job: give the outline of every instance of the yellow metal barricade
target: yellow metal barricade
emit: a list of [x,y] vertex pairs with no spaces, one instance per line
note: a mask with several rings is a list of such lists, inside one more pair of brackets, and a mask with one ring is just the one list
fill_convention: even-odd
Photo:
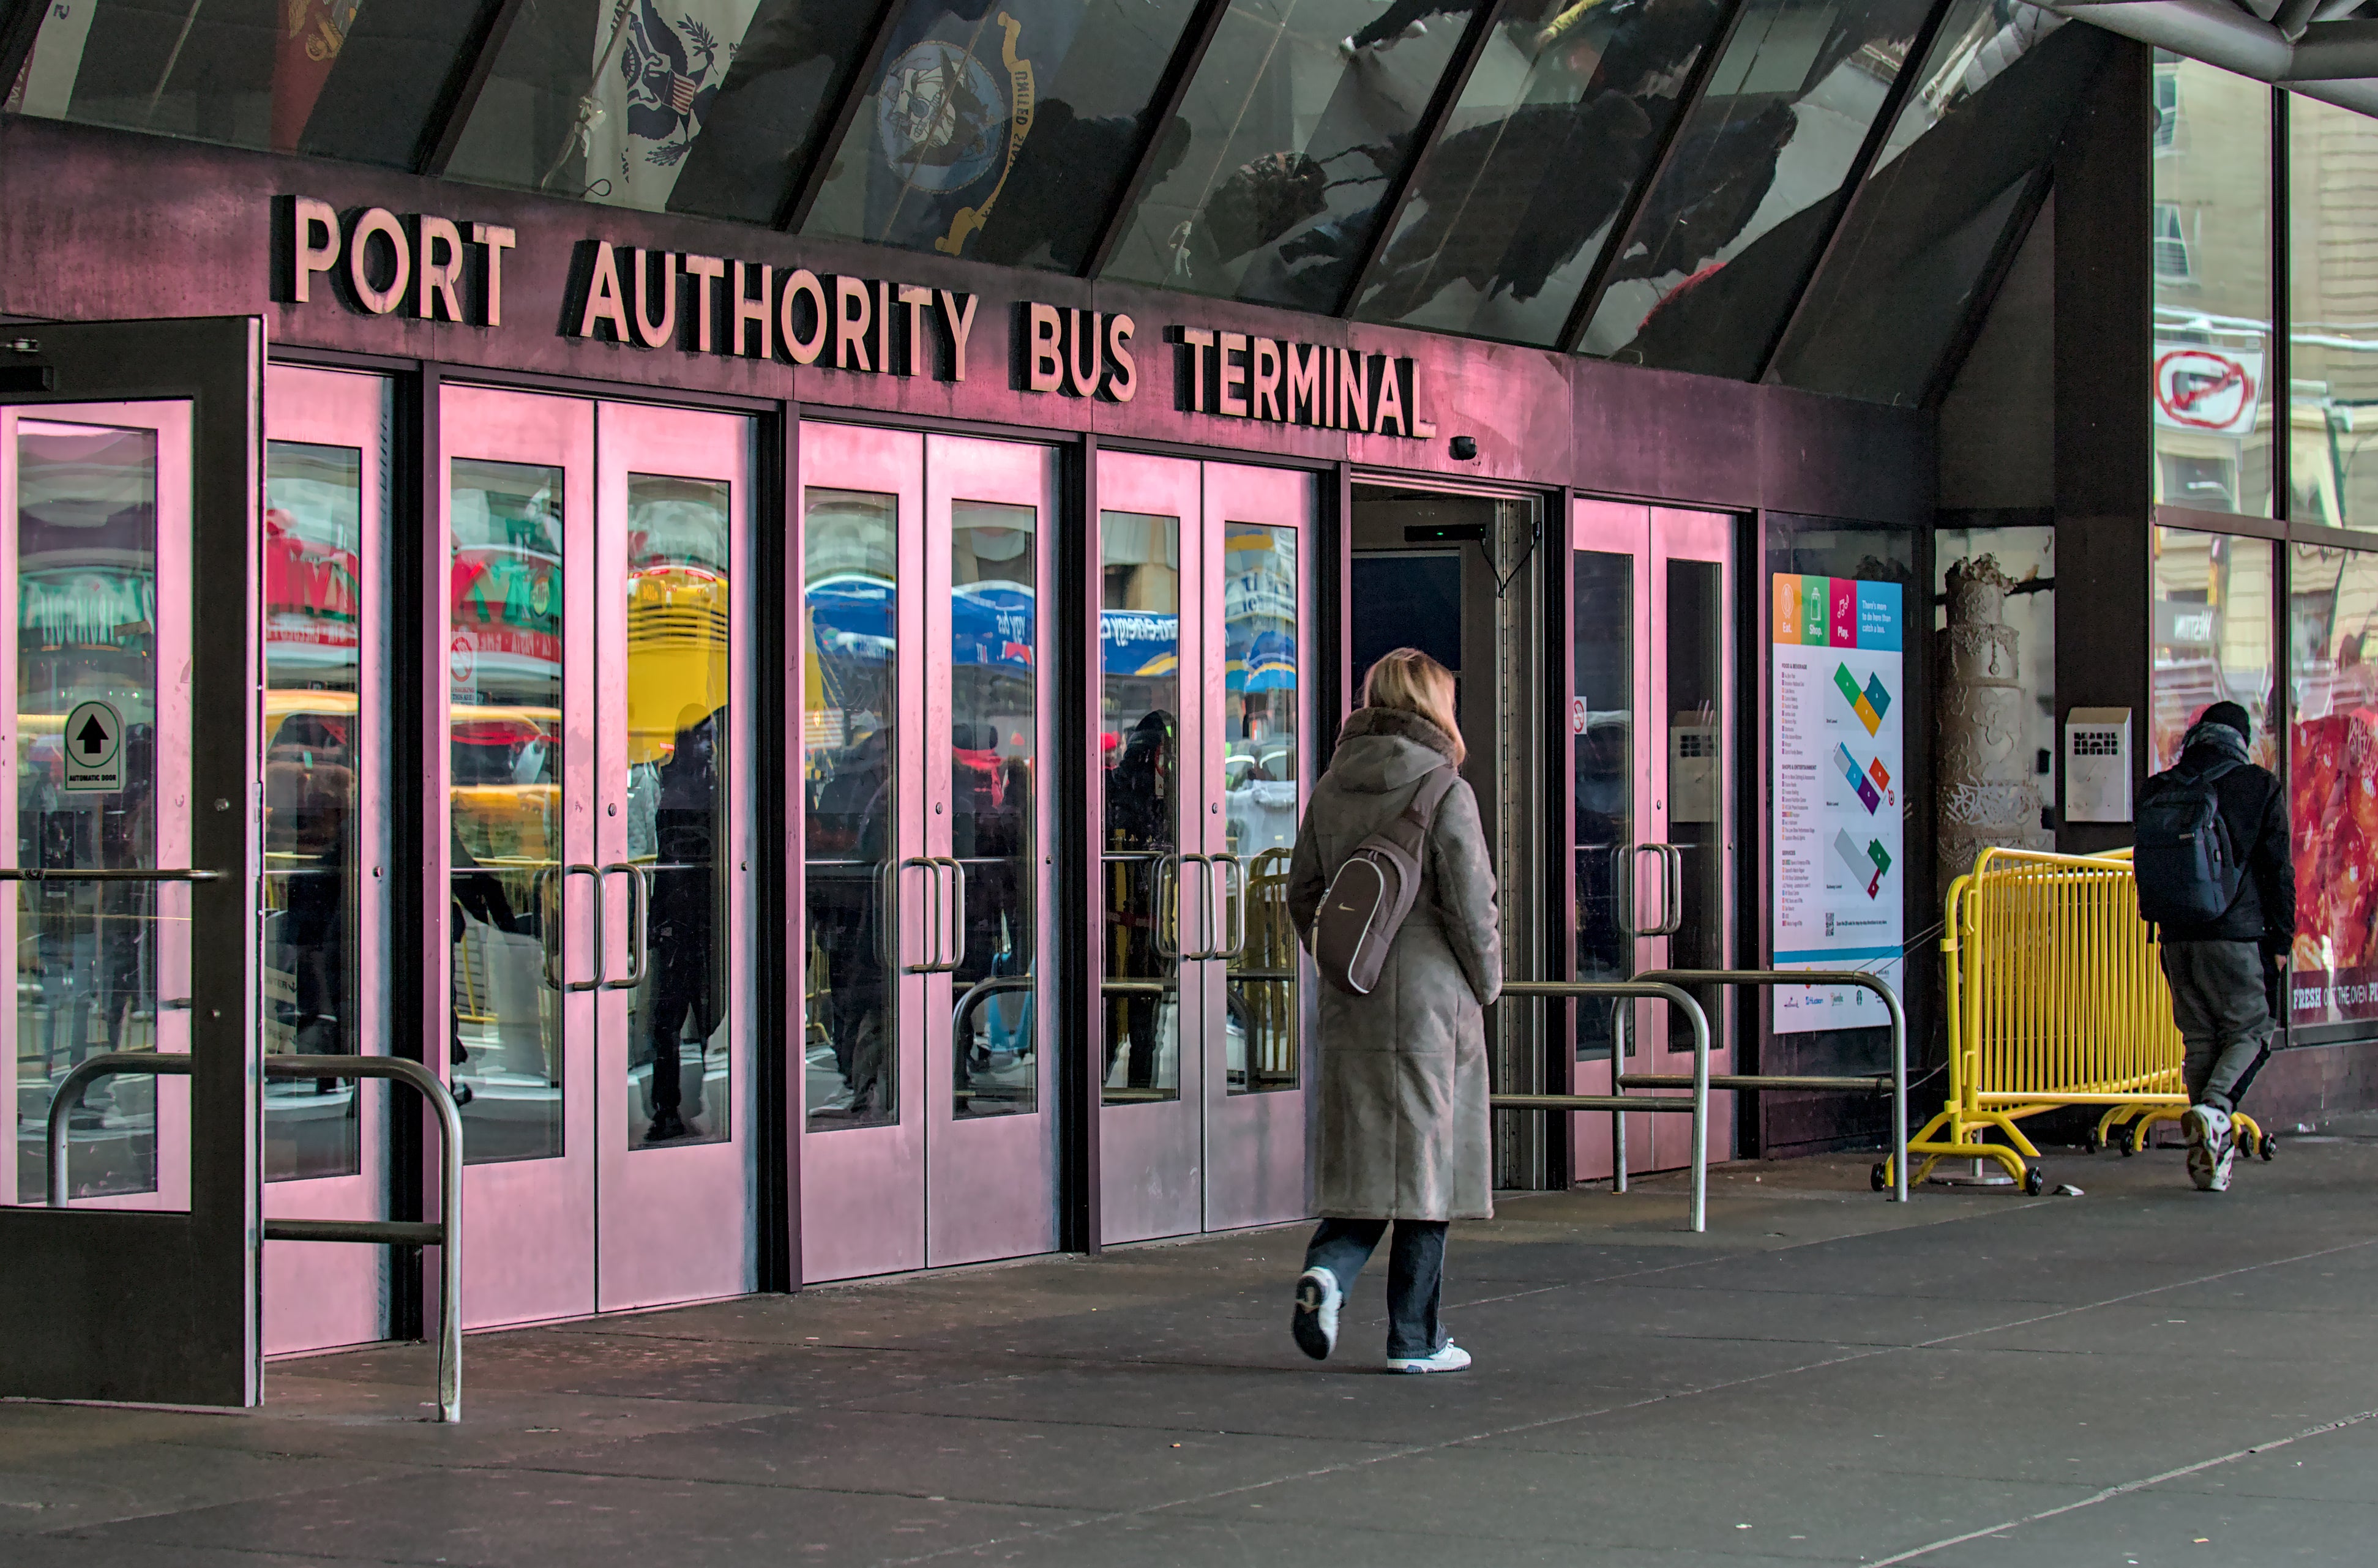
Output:
[[[1941,1159],[1991,1159],[2032,1192],[2040,1191],[2039,1152],[2019,1127],[2021,1119],[2064,1106],[2103,1107],[2092,1146],[2123,1127],[2126,1152],[2142,1145],[2150,1122],[2177,1119],[2187,1107],[2182,1050],[2156,946],[2137,912],[2136,887],[2127,850],[2094,857],[1994,848],[1984,849],[1972,871],[1953,881],[1947,898],[1941,946],[1946,961],[1950,1085],[1946,1106],[1907,1145],[1921,1181]],[[2234,1120],[2240,1150],[2251,1153],[2262,1146],[2262,1130],[2241,1113]]]

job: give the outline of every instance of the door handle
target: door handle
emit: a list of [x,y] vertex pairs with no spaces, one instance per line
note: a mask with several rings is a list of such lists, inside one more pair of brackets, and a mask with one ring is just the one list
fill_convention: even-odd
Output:
[[1612,865],[1614,916],[1621,935],[1631,940],[1647,934],[1636,925],[1636,889],[1634,874],[1635,856],[1641,846],[1621,844],[1609,846]]
[[1661,918],[1659,922],[1643,934],[1649,936],[1670,936],[1680,932],[1683,916],[1681,903],[1682,866],[1680,850],[1673,844],[1663,842],[1638,846],[1656,852],[1661,863],[1662,885]]
[[[1208,856],[1215,904],[1223,914],[1223,942],[1211,956],[1234,961],[1243,956],[1247,933],[1246,907],[1248,885],[1246,866],[1239,855],[1224,852]],[[1237,897],[1231,898],[1231,883],[1235,879]]]
[[963,864],[955,856],[935,857],[939,865],[946,868],[951,876],[950,932],[949,954],[939,966],[942,972],[954,972],[964,963],[967,944],[967,885]]
[[[593,990],[601,986],[606,966],[603,935],[607,923],[602,868],[591,864],[581,863],[541,868],[532,884],[533,895],[541,905],[545,981],[549,989],[571,992]],[[568,879],[583,874],[594,881],[598,964],[595,977],[582,981],[564,980]],[[552,904],[548,913],[542,909],[548,896]]]
[[[1185,853],[1176,856],[1181,867],[1195,864],[1206,868],[1200,883],[1202,892],[1201,927],[1205,945],[1195,950],[1181,949],[1177,955],[1183,960],[1203,961],[1219,956],[1219,934],[1214,916],[1212,894],[1212,857],[1204,854]],[[1176,873],[1174,912],[1176,940],[1179,920],[1179,899],[1187,881]]]
[[[904,872],[913,867],[926,871],[926,885],[931,890],[931,910],[925,928],[930,933],[928,955],[920,962],[903,963],[901,966],[905,973],[922,974],[940,972],[939,961],[945,935],[943,901],[938,862],[931,856],[910,856],[899,862],[898,872]],[[895,923],[893,940],[897,943],[899,925]],[[893,885],[896,892],[900,880],[895,877]]]
[[1176,960],[1191,955],[1183,953],[1179,942],[1180,928],[1179,909],[1182,865],[1194,857],[1175,854],[1166,856],[1158,861],[1153,883],[1154,907],[1152,912],[1155,948],[1160,957]]
[[628,975],[615,980],[607,976],[607,929],[603,936],[605,957],[600,989],[631,989],[641,985],[647,972],[650,892],[648,878],[643,868],[625,860],[602,867],[597,880],[598,889],[607,885],[607,879],[616,874],[625,874],[630,880],[630,963]]

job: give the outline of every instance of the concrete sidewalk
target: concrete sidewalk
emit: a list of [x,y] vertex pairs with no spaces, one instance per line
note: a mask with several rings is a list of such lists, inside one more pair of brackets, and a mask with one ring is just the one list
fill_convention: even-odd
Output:
[[1339,1359],[1315,1365],[1290,1345],[1286,1306],[1303,1227],[828,1289],[471,1339],[463,1426],[425,1424],[430,1359],[413,1347],[275,1364],[262,1411],[225,1416],[0,1403],[0,1562],[14,1567],[261,1568],[266,1564],[383,1562],[582,1567],[936,1562],[1052,1564],[1756,1564],[2368,1563],[2378,1549],[2378,1139],[2294,1140],[2218,1197],[2189,1190],[2177,1154],[2053,1157],[2050,1176],[2085,1188],[2079,1200],[1928,1189],[1903,1210],[1867,1191],[1867,1157],[1730,1167],[1713,1177],[1711,1232],[1683,1235],[1678,1187],[1508,1198],[1495,1223],[1455,1227],[1446,1321],[1479,1365],[1453,1378],[1383,1375],[1382,1257],[1353,1297]]

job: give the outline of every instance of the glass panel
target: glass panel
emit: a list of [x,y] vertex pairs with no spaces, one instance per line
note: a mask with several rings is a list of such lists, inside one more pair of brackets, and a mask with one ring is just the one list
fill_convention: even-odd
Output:
[[[989,6],[980,0],[908,0],[886,43],[881,78],[860,104],[803,232],[1071,272],[1078,269],[1147,141],[1150,99],[1195,8],[1193,0],[1022,0]],[[1177,164],[1189,138],[1187,124],[1175,120],[1158,166],[1159,177]]]
[[952,978],[955,998],[981,984],[991,987],[967,1014],[953,1047],[954,1115],[962,1118],[1036,1112],[1039,1066],[1035,985],[1039,956],[1036,871],[1040,856],[1038,789],[1037,511],[1031,506],[954,500],[949,548],[952,588],[951,734],[952,853],[965,870],[963,954]]
[[1299,825],[1301,782],[1298,734],[1301,712],[1298,537],[1295,529],[1231,522],[1225,525],[1223,629],[1225,666],[1221,793],[1225,803],[1227,852],[1240,863],[1231,876],[1238,904],[1224,943],[1243,930],[1244,939],[1228,959],[1226,1072],[1228,1093],[1292,1089],[1299,1082],[1300,946],[1287,905],[1289,864]]
[[2271,516],[2271,398],[2267,374],[2272,302],[2270,193],[2271,90],[2264,83],[2159,53],[2155,64],[2160,115],[2154,155],[2153,259],[2155,287],[2154,497],[2157,502],[2210,511]]
[[722,850],[729,822],[732,595],[730,538],[733,497],[727,483],[634,473],[628,475],[626,661],[627,748],[619,761],[628,811],[628,857],[646,880],[641,982],[631,993],[625,1135],[631,1147],[727,1141],[732,1094],[731,886]]
[[770,222],[817,154],[819,141],[866,45],[872,9],[847,0],[534,0],[514,20],[449,169],[454,178],[575,197],[612,205]]
[[804,1049],[808,1130],[890,1125],[899,1117],[895,966],[898,670],[896,566],[899,520],[897,496],[813,487],[805,492],[804,572],[804,832],[807,964]]
[[1377,208],[1410,153],[1414,130],[1479,0],[1397,4],[1383,13],[1373,0],[1240,0],[1223,18],[1182,104],[1187,132],[1168,128],[1167,153],[1181,136],[1181,154],[1142,197],[1106,270],[1107,277],[1315,311],[1335,311],[1380,215]]
[[[1573,553],[1573,734],[1577,976],[1580,980],[1625,979],[1636,972],[1630,915],[1621,895],[1628,881],[1627,861],[1636,841],[1634,789],[1635,664],[1636,653],[1635,557],[1580,549]],[[1603,1059],[1612,1054],[1615,1004],[1585,1004],[1577,1008],[1579,1058]]]
[[561,1005],[561,780],[563,776],[563,471],[555,468],[461,459],[450,461],[450,842],[451,893],[451,1073],[464,1124],[466,1159],[479,1164],[558,1156],[563,1152]]
[[2158,527],[2154,532],[2150,772],[2170,768],[2179,759],[2181,738],[2209,705],[2225,700],[2243,704],[2254,724],[2253,760],[2276,771],[2277,743],[2269,730],[2275,683],[2274,546],[2267,541]]
[[2358,461],[2378,429],[2378,324],[2370,306],[2378,234],[2372,232],[2372,215],[2378,210],[2378,120],[2292,94],[2287,101],[2289,175],[2292,404],[2289,424],[2290,519],[2338,527],[2378,528],[2378,463]]
[[13,112],[243,146],[410,167],[434,108],[455,67],[462,41],[476,28],[481,0],[52,0],[30,59],[6,106]]
[[[1666,563],[1665,600],[1666,773],[1667,841],[1679,852],[1681,866],[1681,925],[1669,940],[1669,965],[1685,969],[1726,967],[1723,826],[1726,772],[1723,760],[1728,716],[1723,712],[1723,569],[1716,561],[1672,559]],[[1700,999],[1715,1019],[1721,997],[1711,991]]]
[[2112,44],[2110,34],[2012,0],[1954,0],[1873,168],[1855,199],[1831,254],[1805,296],[1771,373],[1774,379],[1810,389],[1907,406],[1920,402],[1951,343],[1960,335],[2012,223],[2025,209],[2024,194],[2056,146],[2070,113]]
[[[155,868],[161,784],[158,731],[158,437],[152,430],[27,421],[18,425],[18,866],[66,869]],[[85,1059],[108,1051],[152,1051],[181,1037],[160,1013],[188,1009],[188,998],[159,996],[159,971],[184,968],[186,893],[152,883],[18,883],[17,888],[18,1192],[30,1202],[45,1191],[44,1135],[54,1086]],[[72,1191],[78,1196],[152,1191],[158,1187],[156,1078],[120,1074],[93,1082],[66,1123]],[[88,769],[110,747],[122,756],[119,778],[67,777],[75,762]]]
[[1109,511],[1100,515],[1102,576],[1100,725],[1105,833],[1102,858],[1106,909],[1103,1103],[1119,1104],[1178,1098],[1180,1083],[1178,1000],[1180,929],[1179,707],[1180,521],[1173,517]]
[[2289,743],[2290,820],[2299,904],[2292,958],[2290,1020],[2297,1025],[2378,1020],[2378,664],[2372,661],[2373,631],[2378,631],[2378,555],[2300,545],[2292,545],[2289,604],[2291,725]]
[[1747,378],[1756,376],[1829,231],[1836,198],[1931,6],[1931,0],[1879,0],[1845,7],[1836,0],[1755,0],[1738,22],[1660,178],[1619,247],[1582,344],[1586,351],[1633,362]]
[[1549,346],[1556,341],[1628,192],[1647,169],[1675,113],[1683,82],[1723,20],[1726,8],[1711,0],[1631,0],[1628,4],[1515,7],[1513,21],[1491,37],[1435,150],[1423,165],[1391,242],[1365,283],[1356,312],[1361,317]]
[[[261,924],[262,1022],[267,1052],[348,1055],[362,1050],[357,936],[361,909],[358,782],[361,776],[363,461],[355,448],[268,442],[265,556],[263,760],[265,799]],[[269,1180],[352,1175],[360,1172],[360,1097],[354,1081],[266,1081],[266,1167]]]

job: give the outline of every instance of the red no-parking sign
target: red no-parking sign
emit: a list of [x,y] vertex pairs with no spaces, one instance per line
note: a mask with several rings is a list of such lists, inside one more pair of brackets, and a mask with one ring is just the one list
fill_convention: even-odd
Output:
[[2200,346],[2158,343],[2155,369],[2156,420],[2166,426],[2227,434],[2248,434],[2254,428],[2263,377],[2264,355],[2219,351]]

